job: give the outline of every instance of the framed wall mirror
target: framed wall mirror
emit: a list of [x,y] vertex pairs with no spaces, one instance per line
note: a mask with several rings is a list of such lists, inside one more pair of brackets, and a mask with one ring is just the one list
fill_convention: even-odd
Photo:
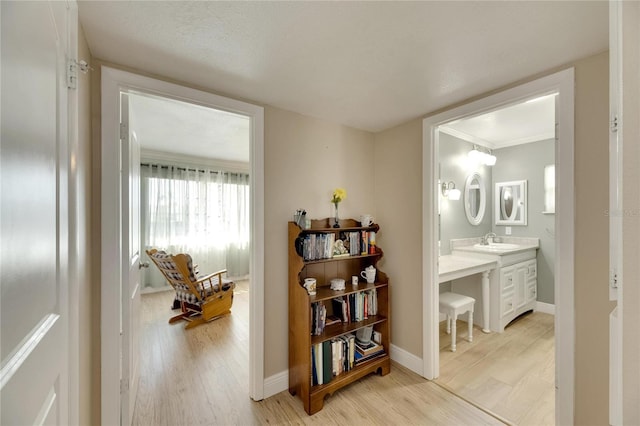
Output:
[[484,217],[486,206],[486,192],[484,180],[478,173],[473,173],[467,177],[464,189],[464,205],[466,217],[470,224],[475,225],[479,225],[482,221]]
[[496,225],[527,225],[527,180],[518,180],[520,181],[501,182],[495,183],[495,193],[494,197],[495,203],[494,212]]

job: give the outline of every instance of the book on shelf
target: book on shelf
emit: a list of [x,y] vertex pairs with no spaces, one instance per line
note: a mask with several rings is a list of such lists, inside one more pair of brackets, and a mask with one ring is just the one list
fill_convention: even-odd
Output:
[[366,362],[383,355],[385,354],[384,349],[377,352],[375,352],[370,355],[362,355],[360,352],[356,351],[355,356],[355,365],[361,364],[364,362]]
[[321,359],[321,355],[319,354],[319,350],[321,350],[322,346],[317,344],[313,344],[311,349],[312,367],[312,384],[315,385],[321,384],[322,378],[322,372],[318,370],[322,367],[322,362],[318,363],[318,360]]
[[330,382],[333,376],[332,369],[332,349],[330,340],[325,340],[327,341],[322,342],[323,350],[323,383],[326,384]]
[[324,259],[329,259],[333,257],[333,249],[335,241],[335,235],[332,233],[311,233],[304,237],[302,254],[304,261],[310,261]]
[[361,255],[367,255],[369,252],[369,232],[365,230],[364,230],[362,231],[361,232]]
[[368,237],[369,253],[371,254],[375,254],[376,252],[375,245],[376,247],[376,236],[375,231],[370,231],[368,235],[369,239]]
[[333,315],[337,317],[343,323],[347,322],[347,316],[345,302],[342,297],[332,298]]
[[377,314],[377,289],[370,289],[333,298],[332,302],[333,315],[344,323],[350,323],[362,321],[372,316]]
[[349,371],[356,365],[356,350],[355,337],[352,333],[311,345],[312,377],[312,386],[327,384],[333,379],[332,378]]
[[324,303],[321,301],[312,304],[312,308],[311,317],[312,321],[311,334],[314,335],[321,335],[326,325],[326,319],[327,311]]

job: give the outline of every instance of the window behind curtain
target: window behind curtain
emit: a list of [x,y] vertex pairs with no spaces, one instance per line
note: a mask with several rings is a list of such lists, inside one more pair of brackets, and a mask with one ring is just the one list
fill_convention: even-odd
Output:
[[[144,248],[156,248],[173,254],[189,252],[202,273],[208,273],[227,268],[229,277],[242,277],[249,274],[249,245],[250,241],[249,222],[249,175],[205,169],[187,169],[173,166],[141,165],[142,182],[141,191],[143,242]],[[145,275],[145,285],[155,287],[167,285],[160,274],[151,273]]]

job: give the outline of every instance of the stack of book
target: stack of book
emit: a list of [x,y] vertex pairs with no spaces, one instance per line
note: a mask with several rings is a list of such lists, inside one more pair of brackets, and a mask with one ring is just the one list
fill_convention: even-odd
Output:
[[357,365],[377,357],[385,353],[382,345],[378,344],[371,340],[368,344],[363,344],[356,341],[355,348],[356,346],[355,359],[355,364]]
[[312,384],[315,386],[329,383],[334,377],[351,370],[355,365],[356,350],[355,335],[351,334],[336,337],[336,338],[312,345]]
[[335,377],[352,370],[355,366],[385,354],[384,347],[380,344],[373,341],[367,344],[358,343],[353,333],[344,335],[312,345],[311,351],[312,369],[312,386],[327,384]]
[[373,289],[334,298],[332,300],[333,314],[339,318],[344,323],[358,322],[377,314],[377,289]]
[[323,233],[317,234],[313,233],[305,236],[303,243],[303,248],[302,252],[304,261],[309,261],[332,258],[333,254],[333,248],[335,241],[335,235],[332,233]]

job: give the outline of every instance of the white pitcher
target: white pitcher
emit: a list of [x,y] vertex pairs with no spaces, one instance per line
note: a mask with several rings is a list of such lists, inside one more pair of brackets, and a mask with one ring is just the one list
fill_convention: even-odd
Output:
[[376,269],[372,266],[368,266],[370,267],[364,268],[366,269],[359,274],[370,284],[375,282],[376,274]]

